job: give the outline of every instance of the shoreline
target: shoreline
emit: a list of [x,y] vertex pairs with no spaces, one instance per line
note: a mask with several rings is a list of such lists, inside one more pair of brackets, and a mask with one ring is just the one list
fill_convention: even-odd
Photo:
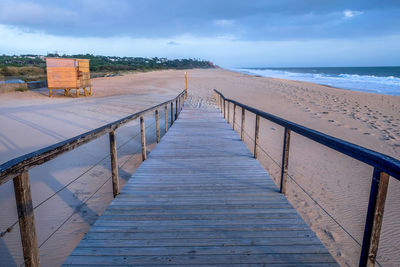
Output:
[[[312,83],[333,88],[368,93],[372,93],[380,95],[385,95],[400,96],[400,77],[396,76],[362,75],[364,74],[349,74],[343,73],[337,76],[331,76],[325,73],[289,72],[296,75],[322,75],[314,80],[308,77],[296,77],[292,78],[280,77],[282,74],[277,74],[275,76],[266,74],[262,74],[255,72],[251,72],[252,70],[257,71],[285,71],[285,68],[252,68],[248,69],[244,68],[240,68],[238,69],[227,69],[227,70],[240,73],[245,74],[252,76],[268,78],[274,78],[291,81],[306,82]],[[344,79],[341,81],[336,81],[336,85],[334,80],[330,82],[334,84],[329,84],[326,82],[318,82],[318,79],[335,79],[339,78],[342,79],[341,75],[350,75],[354,76],[381,79],[397,79],[398,81],[395,88],[387,89],[394,85],[384,85],[376,83],[375,87],[371,87],[371,81],[356,81],[352,78],[346,80]],[[364,85],[363,88],[357,87],[352,88],[349,83],[358,84]],[[347,85],[340,86],[340,82],[347,84]],[[302,68],[287,68],[290,69],[304,69]],[[323,68],[315,68],[318,69],[325,69]],[[383,92],[388,89],[388,92]],[[326,69],[330,69],[327,66]],[[400,67],[393,67],[396,68],[400,68]],[[287,74],[283,74],[284,76]]]

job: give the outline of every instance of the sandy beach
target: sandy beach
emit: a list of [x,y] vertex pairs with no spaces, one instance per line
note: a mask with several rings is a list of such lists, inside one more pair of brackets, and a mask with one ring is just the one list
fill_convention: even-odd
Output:
[[[192,106],[215,105],[212,88],[218,89],[227,97],[305,126],[399,159],[400,155],[400,96],[378,95],[334,88],[317,84],[253,76],[220,69],[188,70],[189,90],[188,104]],[[169,70],[93,79],[94,97],[65,97],[60,93],[49,99],[47,90],[8,93],[0,95],[0,164],[13,158],[74,136],[171,98],[178,94],[184,87],[183,71]],[[343,266],[356,266],[359,257],[372,172],[372,168],[293,133],[289,167],[288,198],[335,258]],[[31,171],[34,206],[40,205],[35,211],[38,230],[39,243],[44,245],[40,249],[43,266],[59,265],[71,251],[112,199],[111,187],[109,179],[108,140],[104,137]],[[385,210],[378,260],[382,266],[399,266],[400,224],[399,201],[400,182],[391,178]],[[260,135],[259,161],[277,183],[280,170],[283,130],[280,126],[261,120]],[[140,163],[140,143],[137,121],[118,130],[117,139],[119,145],[120,173],[124,184]],[[3,231],[17,219],[11,182],[0,187],[0,230]],[[17,225],[13,231],[0,240],[0,255],[9,265],[18,265],[22,262]],[[246,113],[246,143],[251,149],[254,133],[254,116]],[[154,130],[153,119],[150,115],[147,119],[149,143],[154,146]],[[69,187],[55,195],[65,184]],[[234,112],[230,106],[230,123]]]

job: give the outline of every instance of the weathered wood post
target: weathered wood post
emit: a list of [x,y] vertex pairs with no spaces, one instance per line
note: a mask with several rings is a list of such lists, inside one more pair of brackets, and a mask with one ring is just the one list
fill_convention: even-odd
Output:
[[144,121],[144,117],[142,116],[141,115],[140,120],[141,136],[142,154],[142,159],[143,161],[147,159],[146,142],[145,125]]
[[227,100],[223,99],[223,115],[226,120],[226,101]]
[[245,110],[242,106],[241,124],[241,140],[244,141],[244,135],[245,119]]
[[234,104],[233,111],[233,130],[235,130],[235,123],[236,117],[235,119],[236,109],[236,104]]
[[164,107],[165,119],[165,132],[169,131],[168,130],[168,108],[167,103]]
[[170,125],[172,126],[174,120],[173,113],[173,101],[171,101],[171,112],[170,110],[171,114],[171,121]]
[[112,177],[113,193],[114,199],[119,193],[119,187],[118,168],[117,153],[117,149],[115,135],[115,130],[114,130],[109,133],[110,150],[111,166]]
[[176,99],[175,102],[175,121],[177,119],[178,115],[178,99]]
[[361,253],[359,266],[369,266],[367,267],[375,266],[375,262],[379,244],[380,235],[384,212],[384,208],[386,199],[389,180],[389,175],[381,171],[376,168],[374,168],[373,178],[372,178],[370,195],[364,233]]
[[230,115],[230,103],[228,100],[227,105],[227,121],[229,125]]
[[282,157],[281,172],[280,191],[280,193],[285,194],[286,192],[286,187],[288,168],[289,156],[290,140],[291,130],[287,128],[286,127],[284,133],[283,148]]
[[185,72],[185,98],[187,98],[187,92],[188,88],[187,83],[187,72]]
[[160,141],[160,133],[159,118],[159,114],[158,110],[155,110],[156,127],[156,135],[157,143],[161,142]]
[[31,194],[29,175],[27,171],[24,171],[13,179],[14,189],[17,209],[19,222],[21,241],[23,250],[24,260],[25,266],[40,266],[39,254],[38,245],[35,227],[34,212]]
[[259,137],[259,130],[260,116],[258,115],[256,115],[255,128],[254,146],[254,158],[257,158],[257,148]]

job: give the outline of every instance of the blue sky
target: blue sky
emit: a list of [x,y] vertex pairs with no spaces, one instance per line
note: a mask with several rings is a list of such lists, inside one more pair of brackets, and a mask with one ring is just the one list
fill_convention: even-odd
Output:
[[88,53],[108,55],[180,58],[198,58],[210,60],[224,67],[245,67],[268,66],[274,67],[297,66],[351,66],[400,65],[400,0],[384,0],[379,1],[365,0],[360,1],[322,0],[274,0],[264,1],[212,0],[86,0],[52,1],[42,0],[30,1],[0,0],[0,54],[23,54],[28,53],[43,54],[56,51],[69,54],[80,53]]

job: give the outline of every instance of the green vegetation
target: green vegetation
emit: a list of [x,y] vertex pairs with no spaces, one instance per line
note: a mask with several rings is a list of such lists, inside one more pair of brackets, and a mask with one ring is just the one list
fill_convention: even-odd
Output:
[[26,87],[20,86],[22,87],[18,87],[14,89],[15,91],[19,92],[23,92],[28,91],[28,88]]
[[0,73],[4,76],[17,76],[36,75],[41,75],[45,74],[44,68],[32,66],[22,67],[15,67],[7,66],[2,68],[1,67]]
[[[121,57],[109,56],[99,56],[88,54],[68,55],[48,54],[47,57],[80,58],[90,59],[90,69],[94,76],[105,75],[111,73],[118,73],[128,71],[146,71],[170,69],[210,68],[215,68],[212,62],[195,59],[177,59],[171,60],[164,58]],[[0,58],[0,76],[9,77],[16,77],[28,81],[46,79],[46,69],[45,56],[37,55],[26,55],[14,56],[2,55]]]

